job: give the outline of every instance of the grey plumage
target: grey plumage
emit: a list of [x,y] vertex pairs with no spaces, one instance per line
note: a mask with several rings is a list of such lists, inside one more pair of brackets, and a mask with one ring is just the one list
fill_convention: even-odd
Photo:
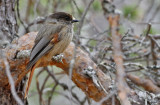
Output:
[[72,26],[73,23],[78,22],[78,20],[74,20],[70,14],[63,12],[59,12],[52,14],[46,18],[44,25],[39,31],[37,36],[35,40],[35,44],[33,48],[32,49],[31,53],[30,60],[27,66],[27,69],[30,69],[30,74],[29,79],[28,79],[25,93],[25,97],[27,97],[29,89],[32,79],[35,68],[40,66],[40,64],[45,62],[49,60],[51,60],[52,56],[54,56],[63,52],[67,47],[71,41],[73,36],[72,31],[73,27]]
[[[44,25],[40,30],[38,33],[37,38],[36,36],[35,44],[31,52],[30,59],[29,63],[28,64],[26,69],[28,70],[29,69],[37,62],[39,58],[40,58],[44,55],[50,50],[52,49],[54,45],[53,44],[51,45],[49,44],[51,40],[54,36],[55,33],[59,33],[60,31],[64,26],[64,25],[51,24],[49,25]],[[47,33],[47,32],[51,32],[52,33]],[[45,34],[47,35],[44,35]]]

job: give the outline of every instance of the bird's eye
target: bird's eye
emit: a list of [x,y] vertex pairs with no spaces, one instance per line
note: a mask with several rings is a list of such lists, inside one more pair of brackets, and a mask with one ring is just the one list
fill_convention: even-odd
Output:
[[65,17],[65,20],[69,21],[71,19],[69,17]]

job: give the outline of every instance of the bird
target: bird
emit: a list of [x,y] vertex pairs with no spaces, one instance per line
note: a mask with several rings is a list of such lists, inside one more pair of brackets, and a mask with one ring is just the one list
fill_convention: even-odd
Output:
[[78,22],[80,22],[74,18],[71,14],[64,12],[57,12],[47,16],[47,17],[43,25],[38,32],[37,36],[36,37],[34,42],[35,42],[33,47],[31,51],[29,63],[27,64],[26,69],[30,71],[30,74],[27,83],[25,93],[25,99],[28,95],[28,93],[32,79],[34,72],[35,68],[41,63],[39,62],[50,60],[53,58],[51,57],[61,54],[66,49],[72,40],[73,36],[73,23]]

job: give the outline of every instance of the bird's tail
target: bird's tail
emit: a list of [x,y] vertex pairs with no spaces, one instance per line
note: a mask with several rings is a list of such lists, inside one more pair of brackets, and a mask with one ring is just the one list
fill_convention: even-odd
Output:
[[29,79],[28,79],[26,88],[25,93],[25,99],[28,95],[28,92],[31,84],[32,78],[36,67],[36,63],[31,69],[30,72]]

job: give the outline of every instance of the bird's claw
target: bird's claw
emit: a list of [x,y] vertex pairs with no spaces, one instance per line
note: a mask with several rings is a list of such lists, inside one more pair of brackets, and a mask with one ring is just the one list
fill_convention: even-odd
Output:
[[52,57],[52,60],[56,60],[55,61],[63,63],[62,58],[63,60],[64,55],[63,54],[59,54],[57,55]]

